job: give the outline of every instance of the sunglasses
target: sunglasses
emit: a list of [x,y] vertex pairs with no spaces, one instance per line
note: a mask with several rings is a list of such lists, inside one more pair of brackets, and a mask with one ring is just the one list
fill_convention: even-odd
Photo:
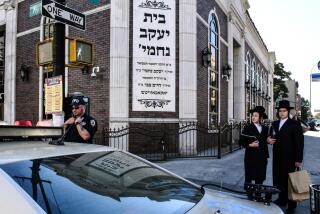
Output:
[[77,109],[75,110],[79,109],[79,106],[75,106],[73,107],[71,108],[73,109]]

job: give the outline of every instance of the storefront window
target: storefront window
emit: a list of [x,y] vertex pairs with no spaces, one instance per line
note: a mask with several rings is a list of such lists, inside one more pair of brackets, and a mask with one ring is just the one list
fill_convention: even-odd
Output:
[[218,109],[219,111],[218,104],[219,77],[218,68],[218,38],[219,40],[218,33],[217,20],[215,16],[215,14],[210,14],[209,17],[209,43],[211,55],[211,62],[209,74],[209,126],[213,128],[217,127],[218,121]]

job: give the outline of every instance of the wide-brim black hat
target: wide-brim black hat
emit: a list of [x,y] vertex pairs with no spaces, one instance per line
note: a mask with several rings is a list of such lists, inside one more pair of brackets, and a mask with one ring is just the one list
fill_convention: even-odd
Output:
[[249,112],[252,114],[254,112],[256,112],[260,114],[263,118],[263,119],[267,119],[268,117],[266,113],[265,112],[265,108],[262,106],[256,106],[255,108],[250,110]]
[[279,100],[278,107],[277,105],[276,109],[284,108],[288,109],[289,112],[290,109],[294,109],[294,107],[290,107],[290,102],[287,100],[281,100],[280,102]]

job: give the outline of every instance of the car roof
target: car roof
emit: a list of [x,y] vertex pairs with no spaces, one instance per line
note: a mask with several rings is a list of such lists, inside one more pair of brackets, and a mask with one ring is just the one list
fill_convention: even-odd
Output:
[[93,144],[76,143],[70,142],[65,142],[64,145],[52,145],[47,142],[49,141],[10,141],[8,142],[0,142],[0,164],[11,163],[24,160],[29,160],[59,156],[76,154],[96,152],[111,151],[117,151],[117,149],[111,147]]

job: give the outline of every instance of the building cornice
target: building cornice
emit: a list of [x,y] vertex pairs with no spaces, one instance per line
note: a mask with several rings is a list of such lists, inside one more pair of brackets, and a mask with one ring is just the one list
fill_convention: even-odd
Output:
[[226,14],[228,13],[228,9],[227,8],[221,0],[217,0],[215,1],[222,11]]
[[245,14],[246,16],[246,21],[247,25],[246,23],[247,28],[251,31],[261,46],[262,48],[266,50],[267,53],[268,51],[268,49],[261,36],[250,15],[248,11],[247,10]]
[[250,7],[249,1],[247,0],[242,0],[242,3],[245,10],[248,10]]
[[242,37],[246,36],[245,35],[245,30],[246,26],[244,21],[240,14],[239,13],[236,8],[232,3],[230,6],[230,11],[228,13],[228,21],[229,21],[234,24],[234,25],[241,34]]

